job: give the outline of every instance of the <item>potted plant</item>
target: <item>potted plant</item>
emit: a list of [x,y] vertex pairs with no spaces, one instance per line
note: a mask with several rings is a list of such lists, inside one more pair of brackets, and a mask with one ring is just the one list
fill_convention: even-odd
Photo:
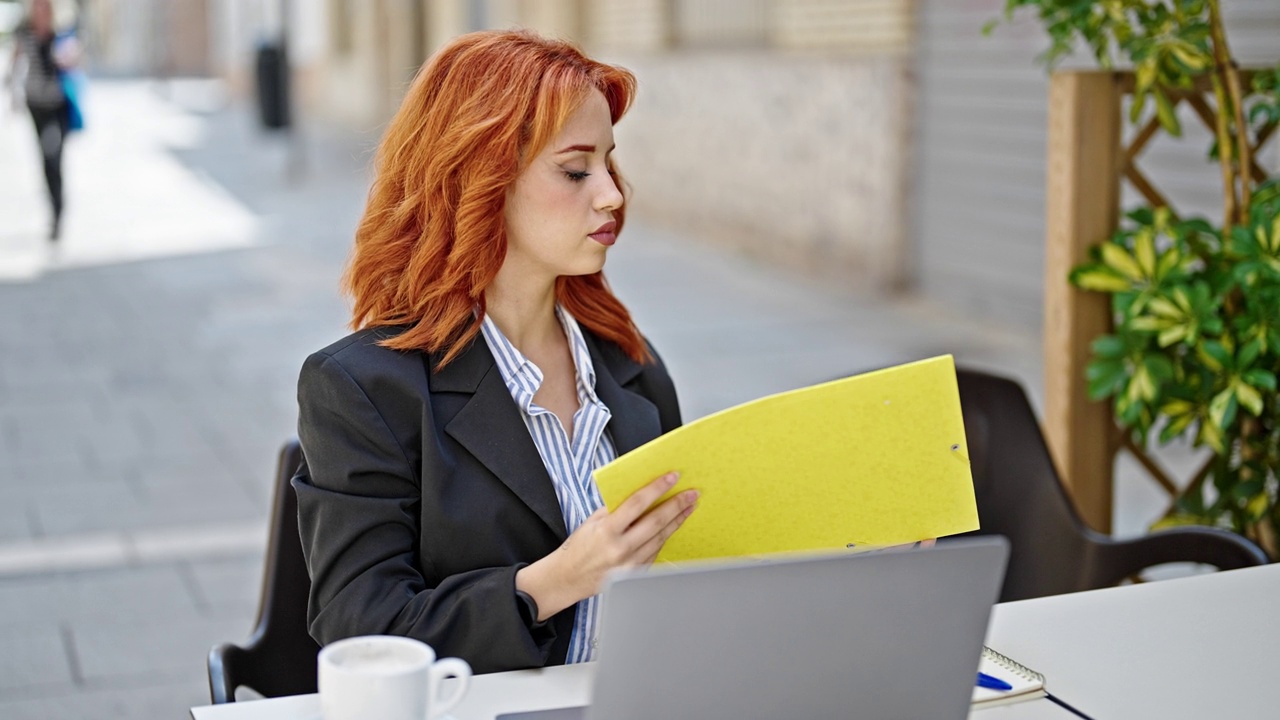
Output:
[[1155,525],[1197,523],[1229,528],[1257,542],[1274,559],[1280,559],[1280,403],[1276,393],[1280,364],[1280,180],[1260,174],[1251,154],[1280,124],[1280,68],[1247,74],[1239,69],[1230,52],[1217,0],[1006,0],[1006,17],[1026,6],[1036,11],[1052,42],[1043,58],[1050,66],[1083,43],[1105,69],[1123,63],[1132,67],[1134,86],[1129,122],[1144,125],[1153,113],[1163,130],[1175,136],[1181,131],[1171,95],[1192,90],[1207,79],[1213,93],[1214,142],[1208,153],[1220,171],[1223,194],[1222,222],[1176,216],[1170,207],[1140,206],[1128,212],[1119,229],[1092,250],[1092,261],[1073,269],[1069,280],[1082,289],[1110,294],[1114,331],[1095,340],[1087,375],[1091,398],[1112,400],[1117,423],[1143,448],[1153,436],[1162,444],[1183,436],[1213,452],[1208,462],[1176,498],[1170,512]]

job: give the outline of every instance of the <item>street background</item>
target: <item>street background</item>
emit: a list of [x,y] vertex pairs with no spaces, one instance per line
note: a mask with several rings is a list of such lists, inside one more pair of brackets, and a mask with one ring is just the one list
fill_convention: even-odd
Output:
[[[248,108],[227,105],[217,82],[101,81],[93,86],[91,129],[71,139],[66,152],[69,206],[62,241],[46,241],[45,198],[29,117],[9,112],[0,119],[0,420],[0,718],[181,718],[189,706],[208,703],[204,656],[215,642],[246,639],[255,617],[275,452],[294,431],[296,374],[305,356],[345,333],[346,307],[336,285],[367,190],[369,154],[376,139],[311,125],[300,140],[262,132]],[[752,398],[898,362],[952,352],[962,364],[999,369],[1038,387],[1038,338],[1010,334],[922,302],[891,303],[813,283],[634,217],[610,258],[606,273],[671,368],[687,421]],[[289,177],[300,151],[306,172]]]

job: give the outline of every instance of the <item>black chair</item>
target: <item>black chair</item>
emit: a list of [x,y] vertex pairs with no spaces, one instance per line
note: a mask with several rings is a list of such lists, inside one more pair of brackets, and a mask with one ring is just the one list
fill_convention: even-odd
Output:
[[971,370],[958,370],[958,382],[981,529],[971,534],[1001,534],[1011,541],[1011,553],[1000,601],[1010,601],[1112,586],[1151,567],[1165,563],[1184,562],[1204,563],[1225,570],[1264,564],[1269,560],[1255,544],[1237,534],[1208,527],[1178,527],[1127,540],[1119,540],[1085,527],[1065,493],[1030,403],[1021,387],[1011,380]]
[[247,642],[242,645],[223,643],[212,648],[207,659],[211,697],[214,704],[234,702],[236,687],[246,686],[267,697],[312,693],[317,691],[316,659],[320,646],[309,636],[306,617],[310,580],[303,556],[297,523],[297,500],[289,481],[303,459],[297,440],[290,440],[280,451],[277,467],[272,514],[265,562],[263,586],[255,629]]

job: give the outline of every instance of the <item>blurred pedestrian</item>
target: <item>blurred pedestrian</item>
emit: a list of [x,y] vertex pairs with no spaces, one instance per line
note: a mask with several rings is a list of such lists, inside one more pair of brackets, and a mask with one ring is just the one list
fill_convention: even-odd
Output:
[[42,158],[51,206],[50,240],[58,240],[63,207],[62,151],[67,134],[72,126],[72,112],[79,109],[71,107],[63,82],[63,74],[74,68],[79,58],[79,49],[72,34],[60,35],[55,30],[52,0],[31,0],[26,17],[16,30],[11,73],[17,72],[20,67],[25,67],[25,81],[22,85],[26,103],[33,120]]

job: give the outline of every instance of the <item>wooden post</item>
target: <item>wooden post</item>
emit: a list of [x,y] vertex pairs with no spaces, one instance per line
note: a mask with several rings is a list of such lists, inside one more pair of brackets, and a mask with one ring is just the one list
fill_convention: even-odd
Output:
[[1111,330],[1109,295],[1079,291],[1068,283],[1069,270],[1088,259],[1087,250],[1111,234],[1117,225],[1119,201],[1121,87],[1115,73],[1099,71],[1053,73],[1050,85],[1046,219],[1044,360],[1045,430],[1058,470],[1083,520],[1096,531],[1111,532],[1113,499],[1113,465],[1118,436],[1109,402],[1092,402],[1087,398],[1085,371],[1093,339]]

